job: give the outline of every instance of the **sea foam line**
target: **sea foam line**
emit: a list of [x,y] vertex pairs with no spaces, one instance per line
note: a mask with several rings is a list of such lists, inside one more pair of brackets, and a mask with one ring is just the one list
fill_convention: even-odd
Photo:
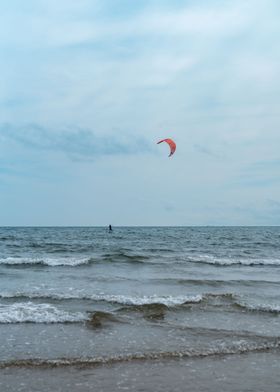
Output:
[[4,324],[15,323],[24,323],[28,322],[33,323],[50,323],[81,322],[87,320],[88,316],[80,312],[72,313],[57,309],[56,307],[50,304],[42,303],[44,304],[35,304],[31,302],[24,302],[19,303],[15,303],[11,305],[1,304],[0,307],[0,323]]
[[280,258],[270,259],[253,259],[255,258],[245,259],[240,258],[238,259],[233,257],[227,258],[222,258],[216,257],[212,255],[194,255],[196,256],[187,257],[188,262],[198,263],[202,263],[221,266],[241,265],[248,266],[280,266]]
[[1,258],[0,261],[0,265],[11,265],[9,266],[16,265],[14,266],[21,265],[34,265],[51,266],[55,267],[56,266],[71,266],[73,267],[81,265],[88,264],[91,262],[91,258],[72,258],[74,257],[69,258],[65,257],[66,258],[28,258],[12,257],[9,257],[5,258]]
[[0,368],[14,367],[23,368],[32,367],[41,368],[45,367],[50,368],[59,367],[82,366],[96,366],[108,364],[122,363],[141,360],[142,361],[164,359],[183,359],[201,358],[215,356],[238,355],[256,352],[263,352],[275,349],[279,349],[280,345],[279,340],[275,340],[271,342],[256,343],[238,342],[227,347],[224,346],[200,351],[190,350],[159,352],[153,352],[115,355],[110,357],[92,357],[43,359],[39,358],[25,359],[18,359],[7,361],[0,361]]
[[[59,266],[68,266],[73,267],[90,264],[99,260],[91,257],[62,257],[58,258],[42,257],[8,257],[6,258],[0,258],[0,265],[14,266],[27,265],[38,265],[54,267]],[[197,264],[201,263],[220,266],[232,266],[236,265],[247,266],[280,266],[280,258],[270,259],[256,259],[252,258],[248,259],[236,258],[233,257],[229,258],[221,258],[210,255],[197,255],[184,257],[176,261],[180,264],[186,261]],[[118,262],[120,258],[113,254],[105,256],[100,254],[99,259],[100,262],[113,261]],[[144,256],[135,256],[123,255],[122,258],[143,263]]]
[[[239,296],[233,293],[206,293],[194,295],[168,296],[160,296],[156,295],[146,296],[132,296],[108,294],[90,294],[83,291],[76,291],[71,290],[62,292],[42,291],[37,290],[35,291],[4,292],[0,293],[0,298],[9,300],[10,299],[25,301],[20,304],[28,304],[27,307],[31,313],[32,308],[30,300],[40,300],[44,301],[55,300],[59,301],[86,300],[100,302],[104,302],[121,305],[130,306],[154,305],[155,304],[164,305],[170,308],[183,305],[204,303],[210,305],[214,301],[216,306],[218,300],[221,307],[225,300],[227,305],[237,306],[248,311],[275,313],[280,313],[280,304],[270,303],[272,304],[259,304],[251,303]],[[47,303],[40,306],[49,306],[49,308],[45,307],[41,307],[38,314],[44,314],[43,310],[47,310],[53,314],[57,314]],[[3,306],[14,306],[11,310],[15,312],[19,303],[11,305],[4,305],[0,306],[0,323],[1,321],[1,311],[3,315],[4,310]],[[69,320],[65,318],[65,314],[61,313],[61,322],[66,321],[72,321],[71,316]],[[40,321],[44,323],[49,321]],[[77,321],[80,321],[78,316]]]
[[87,294],[83,292],[73,292],[73,291],[65,293],[55,293],[48,291],[44,292],[36,291],[13,292],[15,293],[4,292],[0,293],[0,298],[5,299],[32,299],[75,300],[75,299],[82,300],[86,300],[101,301],[123,305],[134,305],[139,306],[139,305],[162,304],[168,307],[176,306],[191,303],[198,303],[203,300],[204,296],[199,294],[198,295],[164,296],[153,295],[149,296],[132,296],[108,294]]

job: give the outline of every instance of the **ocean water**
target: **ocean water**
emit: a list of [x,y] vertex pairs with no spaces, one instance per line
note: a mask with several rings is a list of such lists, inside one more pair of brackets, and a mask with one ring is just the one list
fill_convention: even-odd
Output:
[[278,391],[280,387],[279,365],[280,321],[280,227],[115,227],[111,233],[105,228],[76,227],[52,228],[7,228],[0,229],[0,391],[24,391],[79,390],[83,391],[92,390],[104,391],[121,390],[154,391],[185,390],[186,381],[192,390],[215,391],[223,385],[223,390],[259,390]]

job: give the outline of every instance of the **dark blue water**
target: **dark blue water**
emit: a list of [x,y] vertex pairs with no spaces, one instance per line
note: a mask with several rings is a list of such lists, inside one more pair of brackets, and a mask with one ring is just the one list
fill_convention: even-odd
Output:
[[159,360],[207,357],[278,350],[280,340],[280,227],[197,227],[183,228],[179,227],[149,228],[116,227],[111,233],[105,228],[0,228],[0,360],[2,368],[21,366],[77,365]]

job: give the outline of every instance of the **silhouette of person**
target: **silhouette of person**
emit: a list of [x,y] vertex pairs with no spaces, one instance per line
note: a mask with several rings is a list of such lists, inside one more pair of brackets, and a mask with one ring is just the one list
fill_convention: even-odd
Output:
[[112,231],[112,227],[110,223],[109,227],[109,231]]

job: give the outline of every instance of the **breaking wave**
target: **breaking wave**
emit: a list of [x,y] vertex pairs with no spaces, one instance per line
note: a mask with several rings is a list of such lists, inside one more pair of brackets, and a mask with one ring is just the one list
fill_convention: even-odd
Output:
[[94,328],[99,328],[103,326],[105,324],[109,322],[120,322],[120,320],[115,316],[112,313],[108,312],[101,311],[98,311],[91,313],[90,316],[87,321],[87,326]]
[[71,323],[84,321],[86,318],[85,314],[79,312],[75,313],[71,313],[58,309],[54,306],[49,304],[35,304],[31,302],[26,302],[22,303],[17,303],[10,305],[0,305],[0,324],[17,323]]
[[[86,293],[80,289],[76,291],[72,290],[68,292],[38,291],[28,291],[8,292],[0,292],[0,299],[23,301],[29,304],[27,308],[35,310],[30,305],[30,301],[34,300],[47,301],[63,301],[80,300],[109,303],[134,308],[137,310],[141,309],[146,310],[150,309],[153,310],[155,306],[166,308],[177,308],[188,305],[192,305],[192,310],[194,305],[222,307],[225,306],[227,307],[238,308],[249,311],[280,314],[280,304],[251,303],[243,297],[233,293],[206,293],[194,295],[166,296],[153,295],[149,296],[137,296],[106,294],[96,294]],[[43,309],[55,313],[53,309],[50,304],[37,305],[43,307],[38,310],[44,315]],[[0,322],[2,322],[1,315],[4,311],[3,306],[7,305],[1,305],[0,310]],[[12,310],[16,311],[16,307],[23,304],[18,303],[10,306],[16,306]]]
[[236,305],[243,309],[250,311],[263,313],[261,312],[278,314],[280,313],[280,305],[274,304],[250,304],[240,301],[241,302],[237,302]]
[[53,267],[60,266],[68,266],[72,267],[86,265],[101,262],[101,263],[120,262],[142,263],[150,258],[147,256],[139,255],[135,255],[122,252],[115,253],[107,254],[102,254],[98,256],[92,257],[27,257],[12,257],[0,258],[0,265],[15,266],[21,266],[21,265],[25,267],[29,265],[32,266],[49,266]]
[[247,258],[249,259],[243,258],[235,258],[231,257],[227,258],[217,257],[210,255],[195,255],[197,256],[187,257],[187,261],[195,263],[202,263],[220,266],[242,265],[245,266],[280,266],[280,258],[271,259],[261,259]]
[[[15,266],[26,266],[30,265],[33,266],[37,265],[54,267],[59,266],[68,266],[72,267],[98,263],[110,263],[117,262],[137,264],[135,263],[147,263],[151,258],[147,256],[122,252],[117,252],[115,253],[107,253],[94,256],[82,257],[34,257],[12,257],[0,258],[0,265]],[[173,263],[189,262],[199,264],[205,264],[217,266],[224,266],[224,267],[236,265],[245,266],[280,266],[280,258],[261,259],[253,258],[239,258],[229,257],[227,258],[217,257],[210,255],[196,255],[194,256],[190,256],[174,259]],[[152,258],[151,263],[155,264],[164,262],[161,258],[158,259]]]
[[188,303],[199,303],[202,299],[202,295],[173,296],[159,296],[155,295],[149,296],[136,297],[120,295],[96,295],[94,299],[115,303],[122,305],[137,305],[135,306],[144,305],[161,304],[170,307],[181,305]]
[[88,294],[81,291],[62,293],[54,293],[50,291],[35,291],[4,292],[0,293],[0,298],[5,299],[42,299],[65,300],[71,300],[75,299],[86,300],[101,301],[123,305],[135,305],[160,304],[170,307],[190,303],[197,303],[201,301],[203,297],[202,295],[169,296],[159,296],[157,295],[137,297],[139,296],[114,295],[106,294]]
[[83,265],[89,264],[92,260],[89,258],[67,258],[69,257],[61,258],[25,258],[13,257],[10,257],[6,258],[1,258],[0,261],[0,265],[17,266],[23,265],[24,266],[30,265],[32,266],[36,265],[47,266],[69,266],[73,267]]

